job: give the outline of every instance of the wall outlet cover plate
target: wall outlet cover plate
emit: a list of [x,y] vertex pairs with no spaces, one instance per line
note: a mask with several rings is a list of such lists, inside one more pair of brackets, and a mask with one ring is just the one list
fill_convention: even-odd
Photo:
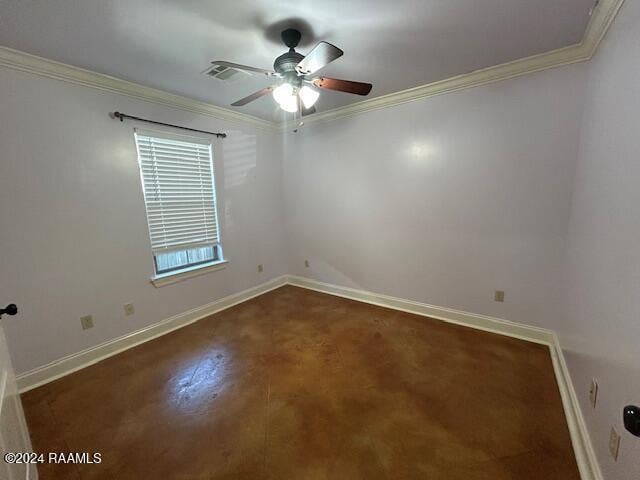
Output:
[[124,305],[124,311],[126,316],[129,316],[134,314],[135,312],[135,308],[133,303],[128,303]]
[[87,316],[83,316],[80,318],[82,329],[86,330],[94,327],[93,319],[91,315],[85,315]]

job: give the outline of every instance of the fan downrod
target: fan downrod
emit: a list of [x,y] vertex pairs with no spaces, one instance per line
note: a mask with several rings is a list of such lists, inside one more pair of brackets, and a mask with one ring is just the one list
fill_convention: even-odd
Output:
[[281,36],[282,40],[286,46],[290,48],[292,52],[299,43],[301,38],[301,34],[299,30],[291,28],[281,31]]

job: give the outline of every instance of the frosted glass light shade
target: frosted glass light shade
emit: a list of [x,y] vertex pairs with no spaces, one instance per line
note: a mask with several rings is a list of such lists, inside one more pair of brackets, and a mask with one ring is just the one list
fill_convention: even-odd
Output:
[[280,102],[280,107],[284,110],[288,112],[294,113],[297,112],[298,108],[298,98],[295,94],[285,98],[283,102],[281,104]]
[[319,92],[315,90],[310,87],[305,85],[300,89],[299,94],[301,100],[305,108],[308,109],[312,107],[315,104],[319,97]]
[[283,83],[274,89],[272,93],[273,97],[277,103],[281,105],[289,100],[288,98],[293,96],[293,87],[287,83]]
[[283,83],[283,84],[274,89],[272,94],[274,98],[283,110],[293,113],[297,112],[298,108],[298,98],[294,91],[294,89],[291,85],[287,83]]

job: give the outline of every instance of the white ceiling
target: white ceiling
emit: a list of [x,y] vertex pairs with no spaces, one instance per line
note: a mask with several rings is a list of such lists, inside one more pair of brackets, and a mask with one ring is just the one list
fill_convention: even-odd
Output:
[[[271,83],[267,77],[256,75],[230,84],[200,75],[212,60],[224,60],[272,69],[273,60],[287,49],[279,41],[279,32],[291,24],[303,30],[303,40],[298,50],[304,54],[319,40],[329,41],[345,51],[345,55],[321,71],[324,75],[373,83],[372,98],[580,42],[588,22],[592,0],[326,0],[322,2],[303,0],[239,0],[233,1],[175,0],[0,0],[0,44],[15,49],[233,109],[229,104]],[[269,120],[281,120],[283,115],[269,96],[236,110]],[[317,105],[320,112],[363,100],[360,96],[324,91]]]

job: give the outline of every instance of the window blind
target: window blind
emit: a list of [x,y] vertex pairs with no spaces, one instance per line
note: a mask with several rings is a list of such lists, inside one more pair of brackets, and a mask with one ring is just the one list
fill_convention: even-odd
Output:
[[215,200],[215,189],[212,160],[211,145],[205,141],[189,141],[149,135],[137,131],[135,135],[152,249],[154,254],[163,251],[175,250],[204,245],[219,244],[219,238]]

